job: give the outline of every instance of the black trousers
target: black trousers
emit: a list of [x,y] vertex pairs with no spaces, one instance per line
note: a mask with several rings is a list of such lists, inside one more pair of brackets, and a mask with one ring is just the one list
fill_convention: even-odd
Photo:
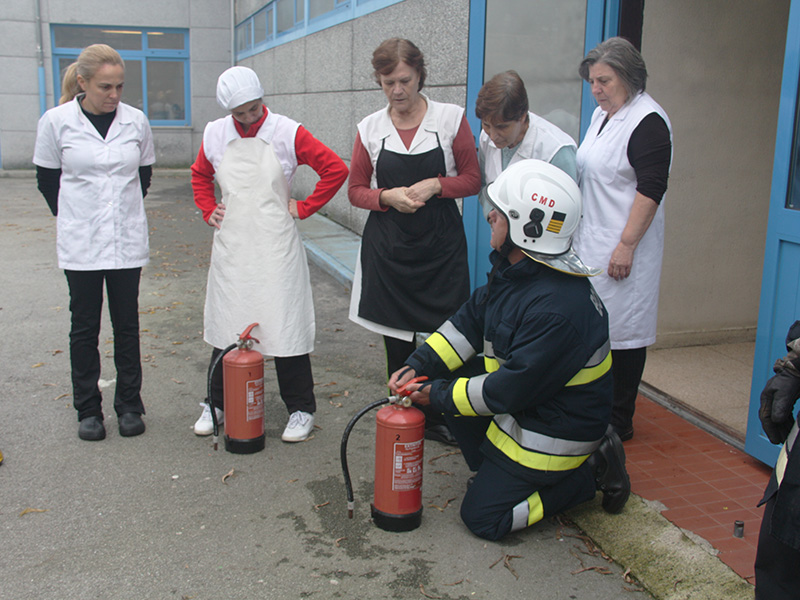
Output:
[[633,418],[635,410],[635,403],[642,377],[646,359],[646,348],[636,348],[638,349],[612,350],[612,367],[614,386],[614,402],[612,413],[611,423],[617,432],[623,433],[629,431],[633,428]]
[[[406,341],[388,336],[384,336],[384,342],[386,351],[387,369],[387,380],[396,371],[404,366],[406,360],[416,349],[416,345],[415,341]],[[425,420],[426,427],[447,424],[442,414],[434,410],[429,406],[414,405],[425,414]]]
[[98,384],[101,371],[100,366],[99,341],[104,283],[106,288],[114,338],[114,359],[117,375],[115,391],[114,408],[117,415],[131,412],[141,414],[145,411],[140,395],[142,379],[139,332],[138,298],[141,268],[95,271],[79,271],[65,270],[70,293],[71,328],[70,335],[70,354],[74,404],[80,420],[93,415],[103,418],[102,399]]
[[797,600],[800,596],[800,552],[792,547],[781,542],[770,534],[770,526],[777,495],[773,495],[766,503],[760,530],[755,561],[755,600]]
[[525,518],[521,527],[530,525],[594,498],[596,487],[590,466],[585,462],[575,469],[564,471],[540,471],[526,468],[523,473],[508,470],[505,465],[485,457],[480,450],[481,444],[486,443],[486,432],[492,417],[454,417],[446,415],[448,424],[470,469],[477,472],[473,483],[468,487],[461,505],[461,518],[472,533],[484,539],[498,540],[511,531],[514,524],[515,507]]
[[[290,357],[275,357],[275,366],[278,380],[279,392],[290,414],[297,411],[312,413],[316,412],[316,403],[313,389],[314,385],[309,354]],[[224,390],[222,361],[220,361],[211,378],[211,399],[214,406],[222,410],[224,405],[223,398]],[[209,371],[219,355],[223,350],[215,347],[212,352]]]

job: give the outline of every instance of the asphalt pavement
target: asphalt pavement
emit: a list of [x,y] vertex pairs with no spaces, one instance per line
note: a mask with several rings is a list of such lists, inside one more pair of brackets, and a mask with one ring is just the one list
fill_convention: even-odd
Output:
[[614,531],[641,528],[638,498],[622,515],[605,515],[595,501],[569,517],[597,527],[597,539],[590,539],[565,519],[551,519],[495,543],[475,538],[460,522],[459,509],[469,472],[458,452],[434,441],[425,443],[422,526],[411,532],[390,534],[372,525],[369,512],[373,477],[374,417],[362,418],[350,437],[349,458],[356,498],[355,519],[348,519],[338,450],[345,425],[361,407],[386,395],[382,346],[379,337],[351,323],[346,316],[350,290],[313,264],[311,272],[318,338],[312,359],[318,408],[313,439],[295,445],[279,441],[288,416],[278,394],[273,364],[265,361],[266,450],[248,456],[212,449],[211,438],[195,436],[191,427],[201,411],[210,348],[202,339],[204,293],[212,233],[193,204],[187,174],[156,171],[146,203],[151,234],[151,263],[142,272],[140,302],[146,434],[131,439],[119,436],[112,404],[114,379],[112,331],[106,314],[100,338],[107,438],[100,442],[81,442],[71,395],[68,342],[69,320],[67,284],[55,258],[55,223],[30,176],[0,177],[0,250],[1,254],[0,323],[3,332],[0,449],[6,458],[0,469],[0,599],[95,599],[408,598],[473,599],[515,598],[616,600],[653,598],[613,557]]

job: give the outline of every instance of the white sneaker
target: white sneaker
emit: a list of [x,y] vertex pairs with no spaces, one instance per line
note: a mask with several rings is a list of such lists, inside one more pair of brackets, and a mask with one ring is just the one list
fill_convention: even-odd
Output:
[[[203,412],[194,425],[194,433],[199,436],[207,436],[213,434],[213,422],[209,405],[204,402],[199,403],[203,408]],[[217,408],[215,408],[218,425],[224,424],[224,412]]]
[[309,436],[314,424],[314,415],[303,411],[296,411],[291,414],[287,425],[281,437],[284,442],[300,442],[306,440]]

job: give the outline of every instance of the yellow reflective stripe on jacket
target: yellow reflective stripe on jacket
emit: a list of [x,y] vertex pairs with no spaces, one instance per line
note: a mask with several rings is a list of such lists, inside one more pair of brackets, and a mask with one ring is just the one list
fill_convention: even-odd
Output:
[[510,436],[498,427],[494,421],[489,426],[486,435],[493,445],[513,461],[528,468],[543,471],[564,471],[577,468],[588,458],[589,454],[574,456],[562,456],[545,454],[525,449]]
[[612,362],[612,357],[610,351],[599,365],[581,369],[566,385],[566,387],[582,385],[589,383],[598,379],[604,375],[610,370]]
[[484,357],[484,367],[487,373],[492,373],[500,369],[500,363],[496,358]]
[[465,416],[477,416],[477,415],[470,402],[468,397],[467,386],[470,379],[462,377],[457,379],[454,384],[452,394],[455,407],[459,414]]
[[463,362],[459,356],[447,340],[442,334],[435,332],[426,340],[426,344],[428,344],[440,358],[451,372],[462,366]]

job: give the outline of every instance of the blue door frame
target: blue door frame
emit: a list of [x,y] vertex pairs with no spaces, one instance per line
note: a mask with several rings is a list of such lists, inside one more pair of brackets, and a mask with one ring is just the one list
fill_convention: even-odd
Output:
[[[492,0],[471,0],[469,31],[466,114],[476,140],[481,130],[481,124],[473,113],[478,93],[483,84],[484,74],[487,2]],[[467,240],[470,271],[470,280],[472,289],[484,284],[490,267],[489,258],[491,233],[475,196],[464,200],[463,218]],[[604,39],[617,35],[619,19],[619,0],[587,0],[584,54]],[[588,85],[584,81],[582,85],[580,137],[583,139],[596,104],[592,96]]]
[[745,448],[747,453],[769,465],[774,466],[780,446],[772,445],[763,433],[758,416],[761,389],[772,374],[771,366],[776,359],[786,354],[785,335],[790,325],[800,317],[800,211],[786,208],[790,178],[800,176],[798,172],[792,173],[792,160],[793,150],[800,140],[795,139],[796,121],[800,75],[800,0],[792,0],[789,15],[773,168],[763,272]]

